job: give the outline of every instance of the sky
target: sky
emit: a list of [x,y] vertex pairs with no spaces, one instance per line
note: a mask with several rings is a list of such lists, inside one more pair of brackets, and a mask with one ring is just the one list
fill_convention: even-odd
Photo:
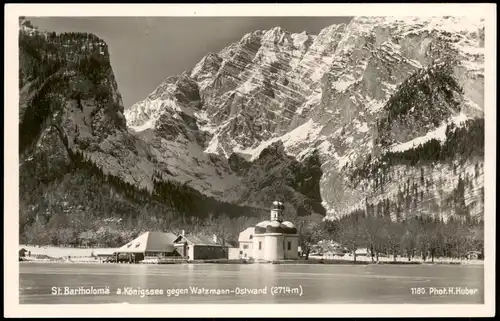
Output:
[[318,34],[320,30],[333,24],[348,22],[350,17],[28,17],[32,24],[43,30],[59,32],[77,31],[94,33],[108,44],[112,65],[125,108],[130,107],[135,103],[144,99],[159,86],[161,82],[169,76],[176,75],[193,68],[209,52],[218,52],[228,45],[241,39],[246,33],[258,30],[267,30],[277,26],[285,30],[296,33],[306,31],[311,34]]

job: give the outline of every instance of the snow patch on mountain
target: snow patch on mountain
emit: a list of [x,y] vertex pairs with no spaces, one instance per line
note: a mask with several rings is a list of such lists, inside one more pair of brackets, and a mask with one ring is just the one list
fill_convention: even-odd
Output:
[[196,111],[198,112],[194,112],[194,115],[197,120],[197,124],[200,131],[205,132],[206,132],[213,135],[217,130],[219,128],[210,122],[210,120],[206,111]]
[[301,144],[314,141],[318,138],[323,126],[314,122],[311,118],[307,122],[296,128],[282,137],[281,139],[283,142],[285,147],[292,147],[298,145],[296,144]]
[[366,122],[363,122],[362,124],[357,127],[358,132],[365,133],[369,131],[369,130],[368,126]]
[[299,48],[297,49],[303,50],[307,49],[306,46],[306,42],[310,40],[315,39],[310,36],[304,31],[304,32],[298,34],[296,33],[291,35],[292,40],[293,38],[293,43],[294,47]]
[[439,140],[440,142],[444,142],[446,139],[446,129],[448,125],[452,123],[459,126],[469,118],[468,116],[461,112],[460,114],[453,116],[446,122],[444,122],[438,127],[434,130],[430,131],[425,135],[411,140],[407,142],[395,145],[389,149],[393,152],[401,152],[413,148],[420,146],[433,139]]
[[340,92],[344,92],[345,91],[353,84],[354,84],[355,80],[351,78],[352,79],[343,79],[338,81],[334,83],[333,88],[338,91]]
[[370,113],[374,114],[379,112],[380,111],[381,111],[385,104],[385,101],[375,100],[376,99],[371,99],[367,101],[366,108]]
[[211,195],[216,195],[219,197],[229,189],[237,185],[239,182],[238,178],[228,171],[218,167],[211,163],[207,154],[197,144],[182,138],[177,141],[173,142],[161,139],[159,143],[154,150],[158,161],[167,168],[172,178],[179,182],[186,183],[203,193]]
[[127,109],[124,113],[124,115],[127,121],[127,125],[131,128],[137,131],[141,131],[149,128],[153,128],[156,122],[164,111],[167,106],[171,106],[175,108],[176,103],[171,100],[167,100],[156,99],[152,100],[147,100],[135,105],[131,108]]
[[[291,152],[296,148],[303,145],[310,147],[312,142],[317,141],[324,126],[314,122],[311,118],[308,121],[290,132],[280,137],[276,137],[264,142],[253,148],[243,149],[237,147],[234,151],[240,154],[244,154],[249,161],[253,161],[259,158],[262,151],[274,143],[280,141],[282,142],[287,153],[292,156],[298,156],[299,153],[306,154],[310,151],[310,148],[306,148],[306,150],[301,150],[300,153]],[[324,149],[327,146],[323,146]]]
[[219,141],[217,136],[215,136],[210,142],[208,146],[205,150],[205,153],[214,154],[218,154],[219,152]]
[[302,115],[305,111],[309,111],[316,106],[320,104],[322,95],[322,92],[317,92],[313,93],[305,103],[305,104],[297,108],[296,112],[298,115]]
[[334,152],[334,157],[337,162],[339,168],[343,168],[350,160],[350,159],[349,155],[345,154],[347,155],[340,156],[337,152]]
[[153,119],[149,119],[151,120],[148,120],[144,123],[142,125],[134,126],[129,126],[129,128],[133,130],[135,132],[141,132],[150,129],[154,128],[155,122],[155,120]]
[[239,87],[238,90],[240,93],[247,94],[251,92],[259,87],[257,84],[253,83],[251,78],[248,80]]

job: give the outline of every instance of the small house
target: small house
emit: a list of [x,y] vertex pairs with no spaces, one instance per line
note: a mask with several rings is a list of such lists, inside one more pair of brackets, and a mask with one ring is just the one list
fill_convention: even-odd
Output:
[[190,260],[219,259],[228,259],[228,246],[224,244],[218,239],[216,235],[211,236],[205,235],[188,235],[180,234],[174,241],[174,246],[177,254]]
[[475,251],[471,251],[469,252],[468,252],[466,256],[467,258],[467,259],[471,260],[475,260],[482,259],[482,257],[481,252]]
[[333,249],[327,253],[328,255],[335,256],[344,256],[345,254],[344,250],[340,248],[335,248]]
[[239,235],[238,241],[239,245],[239,258],[246,259],[247,259],[253,256],[253,238],[255,231],[255,227],[248,227],[248,228],[241,232]]
[[28,252],[29,251],[24,248],[21,248],[19,251],[19,257],[22,258],[20,257],[25,257]]
[[138,262],[143,260],[147,257],[172,256],[176,256],[177,254],[174,247],[174,240],[176,239],[176,235],[172,233],[158,232],[146,232],[135,239],[129,242],[118,249],[115,254],[116,258],[116,261],[123,261],[127,260],[130,262]]
[[360,248],[355,251],[356,256],[371,256],[369,249],[365,248]]

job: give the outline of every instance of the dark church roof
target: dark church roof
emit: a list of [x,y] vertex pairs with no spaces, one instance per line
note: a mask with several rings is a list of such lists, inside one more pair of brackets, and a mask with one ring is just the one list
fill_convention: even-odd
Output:
[[258,223],[255,227],[255,234],[275,233],[290,234],[297,234],[297,229],[294,224],[288,221],[281,222],[277,221],[266,221],[268,220]]

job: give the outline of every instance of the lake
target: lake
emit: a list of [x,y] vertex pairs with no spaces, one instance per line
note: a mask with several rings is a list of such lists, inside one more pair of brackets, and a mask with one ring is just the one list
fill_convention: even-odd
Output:
[[308,303],[349,303],[366,304],[429,303],[433,304],[454,303],[484,304],[484,266],[464,265],[316,265],[230,264],[182,264],[160,265],[32,263],[20,263],[20,304],[31,304],[134,303],[138,304],[155,303],[218,303]]

